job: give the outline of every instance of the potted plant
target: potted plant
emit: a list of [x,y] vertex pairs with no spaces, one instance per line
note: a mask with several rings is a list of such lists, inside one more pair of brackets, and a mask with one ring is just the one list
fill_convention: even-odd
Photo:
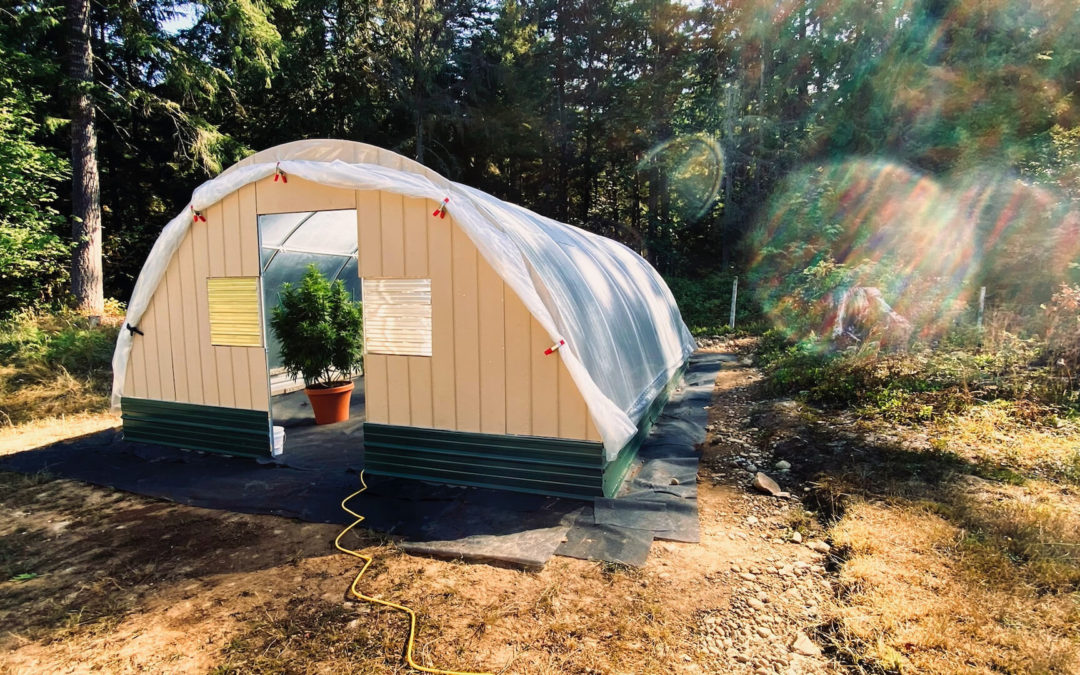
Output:
[[331,284],[314,265],[310,265],[299,284],[286,283],[281,286],[278,306],[273,309],[270,324],[275,337],[280,342],[283,365],[291,377],[302,376],[317,424],[326,424],[348,420],[351,395],[354,387],[351,377],[362,368],[363,356],[361,303],[353,301],[341,280]]

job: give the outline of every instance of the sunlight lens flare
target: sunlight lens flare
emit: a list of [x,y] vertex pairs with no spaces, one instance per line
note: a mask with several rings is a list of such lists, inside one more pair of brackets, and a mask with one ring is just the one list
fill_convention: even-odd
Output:
[[972,318],[980,287],[985,285],[990,303],[1030,315],[1061,283],[1073,280],[1080,255],[1078,214],[1060,194],[992,171],[974,171],[940,181],[901,165],[883,160],[860,159],[796,171],[783,183],[768,205],[764,219],[750,237],[753,255],[752,277],[763,305],[776,326],[793,337],[828,334],[833,329],[841,297],[851,289],[874,289],[911,326],[914,337],[934,340],[963,318]]

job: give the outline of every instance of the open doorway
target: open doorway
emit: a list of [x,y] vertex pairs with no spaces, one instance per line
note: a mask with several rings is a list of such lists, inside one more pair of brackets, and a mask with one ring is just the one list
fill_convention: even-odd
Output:
[[359,452],[364,414],[364,390],[362,373],[350,374],[354,384],[348,421],[316,427],[311,405],[304,391],[304,382],[298,377],[290,377],[284,368],[280,346],[270,327],[271,312],[278,305],[281,288],[286,283],[298,284],[311,264],[332,283],[340,279],[354,301],[362,301],[362,286],[358,271],[357,213],[355,209],[259,215],[258,222],[263,302],[263,329],[266,340],[269,379],[271,424],[275,434],[275,453],[287,453],[290,461],[311,459],[322,464],[348,458],[349,451]]

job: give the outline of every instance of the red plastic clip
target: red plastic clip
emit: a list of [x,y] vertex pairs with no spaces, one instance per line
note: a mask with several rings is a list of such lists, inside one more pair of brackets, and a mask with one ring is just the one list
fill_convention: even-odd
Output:
[[544,355],[550,355],[561,347],[565,345],[565,341],[561,339],[557,343],[548,348],[544,351]]
[[274,177],[274,182],[277,182],[280,176],[282,184],[287,183],[287,174],[280,169],[280,162],[276,165]]
[[432,215],[440,218],[445,219],[447,210],[447,205],[449,201],[448,196],[438,208],[433,211]]
[[192,205],[191,209],[193,216],[193,222],[200,222],[198,221],[207,222],[206,217],[202,215],[200,211],[195,210]]

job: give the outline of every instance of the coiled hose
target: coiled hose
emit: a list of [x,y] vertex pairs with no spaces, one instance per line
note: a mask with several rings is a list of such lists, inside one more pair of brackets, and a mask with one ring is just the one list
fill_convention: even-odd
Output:
[[365,491],[367,486],[364,480],[364,471],[360,472],[361,489],[346,497],[341,503],[341,508],[357,520],[347,526],[336,538],[334,544],[339,551],[358,558],[364,561],[363,565],[354,579],[350,587],[350,593],[357,598],[365,602],[385,606],[408,614],[410,622],[409,632],[405,652],[405,659],[408,666],[413,669],[424,672],[439,675],[493,675],[489,673],[464,671],[446,670],[422,666],[414,661],[412,653],[415,640],[417,621],[416,613],[410,608],[405,606],[366,595],[358,590],[358,585],[361,578],[373,561],[373,557],[345,547],[341,543],[345,535],[356,527],[364,520],[363,516],[350,509],[346,504],[352,499]]

